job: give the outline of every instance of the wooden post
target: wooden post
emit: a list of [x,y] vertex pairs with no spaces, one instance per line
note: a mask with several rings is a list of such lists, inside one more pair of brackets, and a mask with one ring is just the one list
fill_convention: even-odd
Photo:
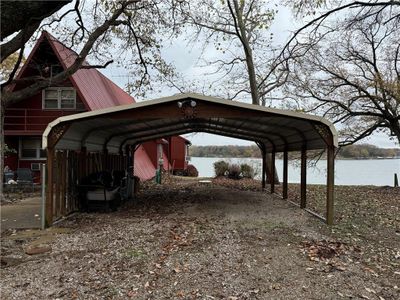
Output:
[[103,149],[102,164],[102,170],[104,171],[111,170],[108,165],[107,160],[108,162],[108,150],[105,146]]
[[275,150],[273,150],[271,154],[271,176],[270,189],[272,195],[275,191]]
[[61,174],[61,152],[56,150],[55,155],[55,163],[54,167],[55,183],[55,192],[54,205],[54,209],[53,213],[56,218],[60,215],[60,200]]
[[266,154],[266,152],[264,146],[261,150],[262,154],[262,190],[264,190],[266,185]]
[[[168,174],[171,174],[170,165],[171,161],[172,145],[172,137],[169,137],[168,140]],[[186,148],[186,143],[185,146]],[[186,156],[185,159],[186,161]]]
[[46,200],[45,221],[45,226],[48,227],[52,225],[53,219],[53,174],[54,152],[54,148],[48,148],[47,151],[47,183]]
[[130,152],[132,156],[131,163],[131,168],[128,168],[128,170],[131,170],[131,174],[128,175],[131,176],[132,180],[132,199],[134,202],[134,204],[137,204],[137,198],[135,193],[138,188],[138,186],[136,186],[135,176],[134,174],[135,170],[134,166],[135,162],[135,153],[137,149],[137,144],[135,144],[131,146]]
[[327,194],[326,221],[328,225],[333,225],[334,217],[334,149],[336,149],[332,146],[329,146],[327,150]]
[[59,212],[61,216],[65,216],[66,214],[66,196],[67,190],[66,186],[67,182],[66,175],[67,152],[67,150],[63,150],[60,156],[61,162],[61,178],[60,197]]
[[301,184],[300,182],[301,187],[300,208],[306,208],[306,181],[307,161],[307,157],[306,148],[303,148],[301,152]]
[[81,172],[79,180],[80,180],[86,176],[87,176],[87,155],[86,147],[82,147],[81,150],[80,156],[80,160],[81,168],[82,172]]
[[87,153],[88,160],[87,165],[87,175],[91,174],[92,172],[93,174],[93,153],[89,153],[91,152]]
[[287,199],[288,197],[288,152],[285,148],[285,150],[283,153],[283,182],[282,193],[283,199]]
[[124,153],[123,154],[123,149],[121,148],[119,152],[119,155],[117,157],[117,165],[116,169],[119,170],[123,170],[123,166],[122,162]]
[[41,228],[43,231],[46,227],[45,221],[46,217],[46,172],[46,164],[40,164],[41,184]]

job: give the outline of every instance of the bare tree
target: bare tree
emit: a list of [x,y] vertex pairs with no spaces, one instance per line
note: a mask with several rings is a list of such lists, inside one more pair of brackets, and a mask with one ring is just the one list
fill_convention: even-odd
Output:
[[204,50],[206,46],[214,44],[216,50],[220,52],[219,58],[205,58],[207,65],[212,65],[215,69],[214,73],[219,75],[222,79],[215,82],[221,89],[221,81],[229,99],[234,99],[240,96],[245,97],[250,94],[252,103],[258,105],[265,105],[265,96],[270,92],[284,83],[287,75],[286,66],[276,62],[274,66],[271,65],[274,49],[270,46],[272,37],[268,30],[276,13],[275,7],[267,5],[264,1],[256,0],[241,1],[237,0],[218,1],[206,0],[193,5],[191,1],[181,1],[180,12],[182,18],[181,22],[190,26],[192,34],[190,40],[196,42],[200,39],[204,44]]
[[341,18],[320,24],[318,30],[314,28],[306,35],[298,36],[298,42],[296,46],[302,54],[291,66],[290,84],[286,86],[286,99],[297,100],[305,111],[320,114],[332,120],[340,128],[341,138],[340,145],[348,145],[367,137],[376,131],[383,130],[400,143],[400,22],[400,11],[394,7],[385,11],[382,6],[377,12],[376,7],[367,10],[363,7],[358,10],[350,13]]
[[[219,53],[218,57],[208,58],[204,55],[205,65],[214,67],[214,71],[210,75],[216,75],[221,77],[213,83],[225,93],[225,97],[233,100],[239,97],[244,98],[249,97],[254,105],[266,105],[267,95],[277,88],[283,85],[287,78],[287,62],[283,63],[279,60],[274,60],[274,50],[271,46],[272,35],[268,31],[277,11],[275,7],[261,0],[228,0],[222,1],[204,0],[193,5],[192,1],[181,0],[177,11],[183,25],[189,26],[190,37],[189,41],[197,44],[199,40],[203,43],[203,55],[208,45],[213,45]],[[271,158],[268,154],[268,169],[271,164]],[[275,171],[275,181],[279,182],[276,170]]]
[[[55,13],[49,18],[42,22],[48,15],[64,5],[66,1],[59,1],[58,5],[50,5],[51,9],[38,8],[32,22],[24,22],[23,18],[17,20],[18,26],[11,27],[2,33],[2,37],[6,37],[13,33],[17,33],[14,37],[1,44],[2,61],[19,49],[19,55],[9,76],[1,86],[2,93],[0,114],[1,126],[1,132],[0,170],[4,169],[4,116],[5,108],[31,96],[51,85],[64,81],[80,68],[104,68],[115,60],[119,63],[124,63],[134,72],[138,79],[135,85],[137,88],[151,86],[149,79],[152,71],[167,74],[174,72],[172,68],[164,62],[160,54],[161,42],[157,37],[174,29],[169,20],[160,0],[132,0],[110,1],[101,0],[90,2],[76,0],[72,8],[60,14]],[[22,61],[25,44],[37,29],[56,27],[61,36],[65,37],[64,42],[79,50],[73,59],[73,63],[65,70],[52,77],[36,75],[29,78],[16,79],[16,73]],[[29,6],[31,1],[23,1],[16,4],[2,5],[2,16],[12,14],[16,7],[22,11],[24,5]],[[88,57],[97,64],[87,64]],[[23,82],[19,87],[14,89],[9,88]],[[0,176],[0,187],[4,177]]]

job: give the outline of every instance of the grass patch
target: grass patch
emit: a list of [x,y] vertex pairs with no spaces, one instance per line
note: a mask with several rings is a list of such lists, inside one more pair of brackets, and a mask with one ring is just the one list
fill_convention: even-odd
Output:
[[140,249],[130,249],[126,251],[125,250],[124,256],[128,258],[142,258],[147,256],[147,253],[144,251]]

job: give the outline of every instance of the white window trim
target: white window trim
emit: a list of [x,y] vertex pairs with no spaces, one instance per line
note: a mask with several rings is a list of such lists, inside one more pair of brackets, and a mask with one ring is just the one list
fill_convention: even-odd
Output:
[[[48,87],[50,88],[43,89],[42,92],[42,109],[45,110],[75,110],[76,108],[76,92],[75,88],[71,87]],[[61,91],[64,90],[72,90],[74,95],[74,104],[73,108],[61,108]],[[57,103],[57,108],[45,108],[45,91],[48,90],[55,90],[58,92]]]
[[[41,141],[39,137],[38,141],[39,139],[39,148],[36,148],[36,157],[22,157],[22,138],[19,138],[18,156],[19,160],[24,161],[29,161],[33,160],[38,161],[46,161],[47,158],[45,157],[40,157],[41,144],[40,141]],[[28,138],[27,136],[26,138]]]

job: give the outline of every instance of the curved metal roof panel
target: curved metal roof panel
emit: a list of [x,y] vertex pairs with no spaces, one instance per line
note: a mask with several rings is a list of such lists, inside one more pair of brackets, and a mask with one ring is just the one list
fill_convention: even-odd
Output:
[[[337,147],[337,134],[333,124],[321,117],[292,111],[275,109],[195,94],[180,94],[172,96],[116,107],[62,117],[49,124],[43,136],[43,146],[47,148],[47,137],[51,130],[59,124],[68,124],[68,128],[61,139],[57,147],[73,147],[71,142],[80,141],[82,145],[101,151],[105,146],[111,151],[128,142],[140,142],[169,136],[198,131],[206,132],[256,141],[264,143],[269,150],[282,151],[286,149],[291,151],[298,150],[304,147],[308,149],[319,149],[325,147],[329,138],[331,145]],[[197,104],[196,108],[199,115],[187,120],[181,114],[180,102],[194,99]],[[163,110],[170,112],[166,114]]]

